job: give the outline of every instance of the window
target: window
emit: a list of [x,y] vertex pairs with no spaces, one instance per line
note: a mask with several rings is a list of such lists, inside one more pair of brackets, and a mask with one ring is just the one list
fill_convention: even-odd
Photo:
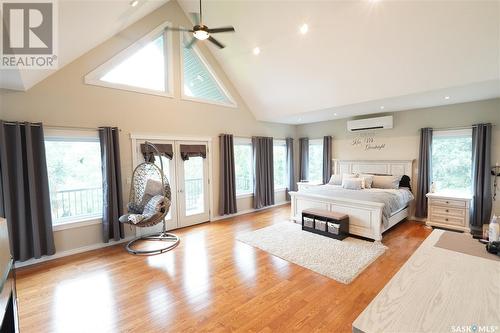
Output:
[[189,99],[230,106],[235,106],[235,103],[229,95],[227,91],[217,79],[213,71],[208,66],[206,62],[198,51],[195,45],[191,47],[185,46],[192,40],[186,34],[182,34],[182,54],[183,96]]
[[234,142],[235,167],[236,183],[236,194],[238,195],[253,194],[253,166],[252,147],[250,139],[245,139],[237,138]]
[[112,83],[120,84],[135,87],[133,86],[158,91],[165,91],[164,40],[164,36],[162,35],[153,41],[147,44],[129,57],[124,60],[101,77],[100,80]]
[[309,169],[308,180],[311,182],[318,182],[322,183],[323,175],[323,139],[315,139],[309,141],[309,158],[308,165]]
[[287,171],[286,148],[286,144],[284,140],[274,140],[273,152],[274,172],[274,185],[275,189],[285,189],[287,186]]
[[54,136],[47,135],[45,139],[46,158],[47,162],[52,219],[54,225],[102,217],[102,199],[103,201],[100,145],[97,134],[90,136],[86,133],[81,136],[76,135]]
[[472,129],[458,130],[436,131],[433,133],[432,154],[432,179],[438,190],[458,192],[471,192],[472,186]]
[[171,72],[169,64],[170,56],[166,53],[170,48],[168,34],[165,30],[166,24],[164,24],[159,27],[90,73],[85,78],[85,83],[101,86],[138,92],[169,96],[172,85],[170,81]]

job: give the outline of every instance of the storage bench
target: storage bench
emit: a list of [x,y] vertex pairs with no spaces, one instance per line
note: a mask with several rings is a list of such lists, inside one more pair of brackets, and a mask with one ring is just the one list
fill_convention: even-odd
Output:
[[307,209],[302,211],[302,230],[341,240],[349,236],[349,219],[348,215],[319,209]]

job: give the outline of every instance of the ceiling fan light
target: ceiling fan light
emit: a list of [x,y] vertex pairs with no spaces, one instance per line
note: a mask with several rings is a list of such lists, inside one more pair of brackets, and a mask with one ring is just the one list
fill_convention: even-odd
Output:
[[196,39],[201,40],[205,40],[209,38],[209,33],[207,31],[203,30],[197,30],[193,32],[193,35]]

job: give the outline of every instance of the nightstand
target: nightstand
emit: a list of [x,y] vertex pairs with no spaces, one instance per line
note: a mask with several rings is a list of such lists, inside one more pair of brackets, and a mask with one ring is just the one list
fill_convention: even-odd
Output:
[[322,185],[322,183],[316,182],[298,182],[297,185],[297,191],[306,190],[313,187]]
[[461,231],[470,232],[469,221],[470,203],[473,198],[469,195],[459,195],[447,193],[427,193],[428,203],[428,215],[426,225],[431,226],[439,227]]

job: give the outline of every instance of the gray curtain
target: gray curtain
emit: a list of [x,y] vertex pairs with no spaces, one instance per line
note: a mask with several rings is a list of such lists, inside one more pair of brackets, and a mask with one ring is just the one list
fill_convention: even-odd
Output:
[[0,214],[6,217],[8,224],[11,252],[16,260],[23,261],[33,258],[39,258],[44,255],[52,255],[56,252],[53,237],[50,199],[43,129],[42,124],[22,123],[8,123],[0,120],[0,172],[1,176],[0,207]]
[[220,186],[219,209],[219,215],[233,214],[237,212],[235,171],[234,152],[234,142],[233,135],[229,134],[221,134],[219,137],[220,159]]
[[273,143],[273,137],[253,137],[252,141],[254,168],[254,208],[258,209],[267,206],[274,205],[275,201],[274,192]]
[[323,143],[323,184],[327,184],[329,181],[332,174],[332,136],[324,136]]
[[432,180],[432,140],[433,131],[432,128],[422,128],[420,131],[420,146],[419,151],[418,174],[417,184],[416,203],[416,209],[415,216],[418,217],[423,218],[427,217],[427,199],[426,194],[429,193]]
[[492,124],[478,124],[473,127],[472,138],[472,148],[473,154],[472,159],[472,171],[473,193],[473,198],[471,210],[472,215],[471,224],[471,233],[475,236],[481,237],[483,225],[489,223],[492,210],[491,172],[491,150]]
[[115,127],[100,127],[99,134],[101,150],[102,173],[103,189],[103,241],[108,243],[110,239],[118,240],[124,237],[123,226],[119,222],[119,218],[123,212],[123,203],[121,173],[120,153],[119,142],[119,130]]
[[299,141],[299,181],[306,180],[308,179],[308,172],[309,150],[309,139],[307,138],[300,138]]
[[294,162],[294,161],[293,138],[286,138],[286,150],[287,172],[287,179],[288,183],[287,190],[287,199],[290,200],[290,196],[289,196],[288,192],[296,190],[295,189],[295,185],[296,185],[295,181]]

